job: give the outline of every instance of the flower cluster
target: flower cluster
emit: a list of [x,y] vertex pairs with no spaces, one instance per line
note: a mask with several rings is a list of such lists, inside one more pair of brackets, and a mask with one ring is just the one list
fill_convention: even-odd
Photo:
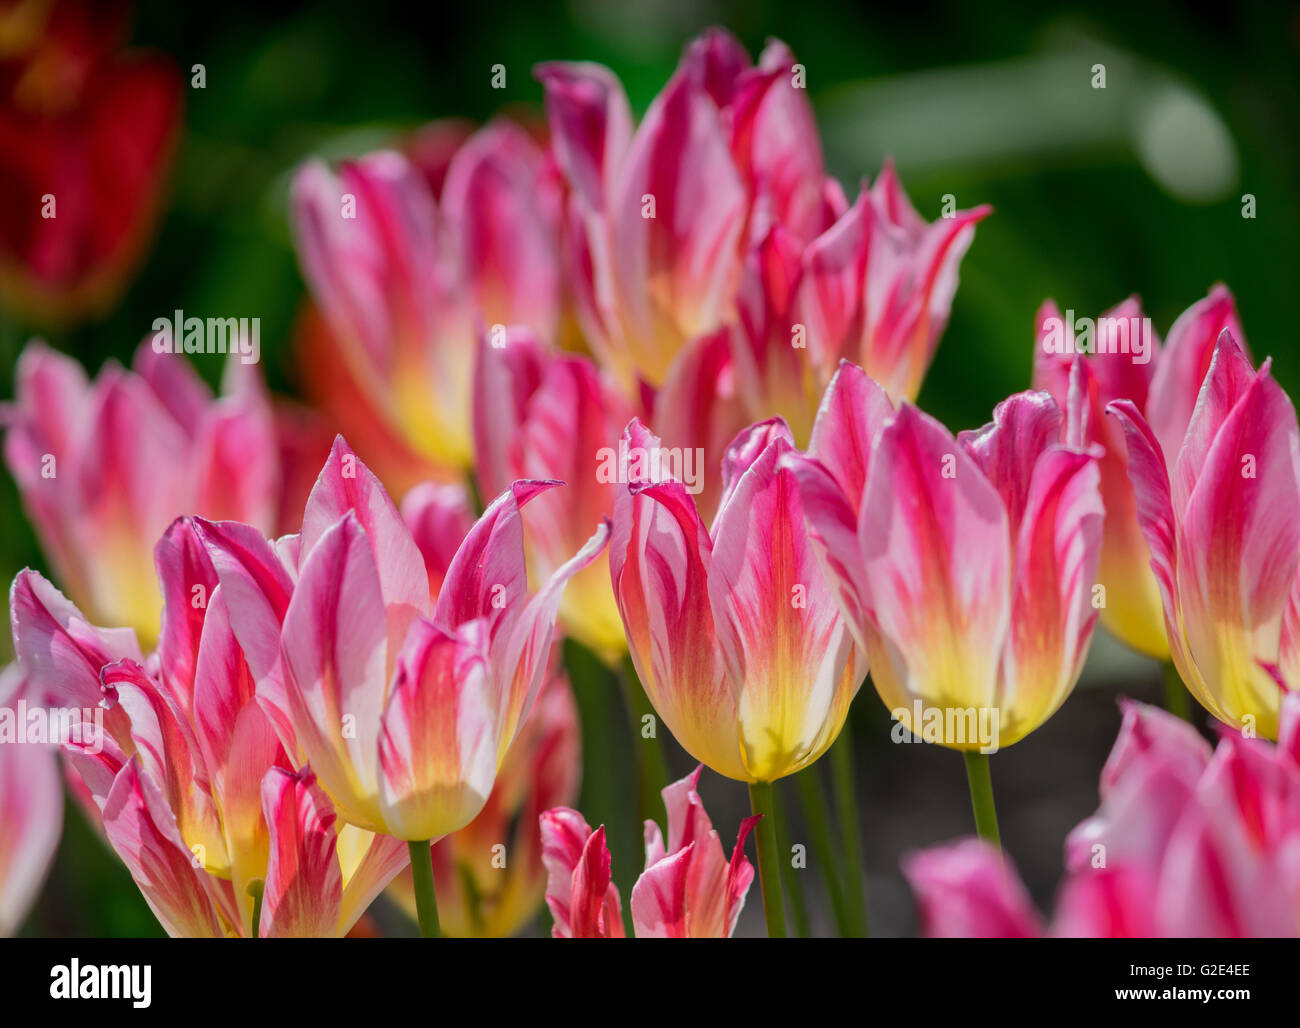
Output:
[[[429,934],[503,935],[524,929],[546,899],[557,938],[627,935],[604,825],[593,831],[581,813],[582,724],[563,657],[577,646],[626,686],[634,713],[643,816],[661,788],[668,832],[645,820],[645,868],[629,895],[630,930],[640,937],[731,937],[756,876],[770,935],[785,931],[774,782],[809,771],[839,740],[866,677],[903,734],[964,752],[981,840],[914,857],[906,864],[931,934],[1038,934],[1043,928],[1000,850],[987,756],[1037,731],[1071,696],[1099,622],[1136,650],[1172,662],[1190,692],[1222,725],[1215,753],[1191,725],[1132,703],[1102,781],[1102,809],[1072,835],[1055,934],[1296,934],[1300,707],[1281,683],[1300,681],[1300,429],[1268,362],[1252,364],[1231,293],[1217,285],[1158,341],[1134,298],[1102,316],[1086,339],[1048,302],[1036,323],[1033,388],[1006,397],[983,428],[954,433],[915,404],[955,301],[959,267],[988,206],[922,218],[889,161],[851,202],[827,170],[800,62],[778,41],[754,60],[726,31],[695,38],[638,125],[616,76],[591,63],[540,64],[546,124],[444,122],[333,166],[313,158],[293,174],[289,218],[307,291],[294,347],[314,412],[273,401],[256,368],[232,358],[218,397],[177,354],[143,344],[130,371],[110,363],[92,382],[77,363],[33,341],[17,362],[15,399],[3,408],[4,454],[51,571],[18,574],[9,608],[17,663],[0,678],[0,710],[22,701],[64,712],[65,730],[34,742],[0,736],[0,933],[16,929],[43,876],[60,828],[56,744],[76,803],[126,866],[164,929],[177,936],[342,936],[354,931],[382,889]],[[728,857],[696,791],[704,769],[747,787],[752,808]],[[27,262],[47,293],[117,270],[131,248],[113,239],[102,271]],[[699,767],[671,785],[648,757],[660,723]],[[829,875],[838,916],[863,875],[852,865]],[[142,179],[165,162],[155,131]]]

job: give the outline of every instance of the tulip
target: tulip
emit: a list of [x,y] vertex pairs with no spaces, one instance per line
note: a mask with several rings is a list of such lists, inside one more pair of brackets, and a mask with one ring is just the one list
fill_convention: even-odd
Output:
[[[12,737],[0,730],[0,938],[14,935],[22,924],[41,887],[58,846],[63,820],[62,792],[54,749],[43,742],[23,737],[24,725],[14,723]],[[0,716],[14,717],[18,700],[29,692],[18,668],[11,664],[0,671]]]
[[[800,479],[809,529],[849,628],[869,656],[875,687],[903,731],[965,752],[981,834],[997,837],[986,755],[1029,734],[1056,711],[1078,680],[1097,615],[1090,601],[1102,536],[1097,451],[1059,442],[1064,416],[1046,392],[1017,393],[996,408],[993,423],[955,438],[940,423],[904,401],[895,412],[884,390],[855,365],[844,363],[829,387],[813,430],[809,452],[785,459]],[[1076,411],[1067,438],[1080,437]]]
[[1108,403],[1128,399],[1151,420],[1167,462],[1172,462],[1182,442],[1219,334],[1227,327],[1242,341],[1235,303],[1227,288],[1219,284],[1175,321],[1163,350],[1134,296],[1101,315],[1096,321],[1093,341],[1078,340],[1054,303],[1047,301],[1039,311],[1034,374],[1034,387],[1050,391],[1060,407],[1066,406],[1070,383],[1070,371],[1080,350],[1087,356],[1081,362],[1088,408],[1088,441],[1102,446],[1105,452],[1100,464],[1102,495],[1106,511],[1099,577],[1108,599],[1100,614],[1103,625],[1126,644],[1144,654],[1166,661],[1170,657],[1159,587],[1150,566],[1150,554],[1138,522],[1134,492],[1127,474],[1128,455],[1120,423],[1103,415]]
[[310,390],[362,448],[398,494],[424,478],[457,479],[474,460],[471,400],[478,320],[490,325],[527,324],[547,344],[558,334],[561,303],[556,237],[557,199],[544,155],[521,128],[503,122],[489,125],[467,139],[444,166],[433,172],[398,151],[381,151],[341,165],[336,173],[317,160],[298,171],[292,187],[293,224],[298,255],[316,306],[306,316],[301,337]]
[[1187,722],[1141,703],[1125,703],[1121,731],[1101,776],[1101,808],[1073,831],[1066,844],[1066,878],[1059,891],[1054,918],[1046,929],[1009,862],[982,841],[968,840],[913,856],[903,866],[919,900],[925,933],[935,936],[1031,937],[1045,934],[1079,937],[1295,937],[1300,934],[1300,880],[1295,861],[1300,823],[1300,695],[1287,693],[1281,706],[1281,741],[1278,746],[1225,729],[1214,751]]
[[0,178],[6,200],[0,222],[0,304],[46,323],[69,323],[104,313],[117,301],[143,257],[162,198],[182,116],[182,82],[174,61],[159,54],[122,50],[129,24],[127,4],[92,4],[59,0],[53,3],[8,4],[0,15]]
[[491,503],[457,550],[437,598],[430,597],[428,572],[410,531],[378,480],[339,437],[307,503],[300,536],[275,548],[238,526],[200,525],[220,581],[243,600],[233,624],[272,720],[285,743],[292,739],[343,819],[358,827],[407,840],[419,866],[414,866],[423,932],[436,934],[436,912],[429,901],[428,844],[471,823],[486,803],[507,752],[541,688],[561,593],[567,582],[603,550],[609,529],[604,525],[530,597],[524,559],[520,510],[556,482],[516,482]]
[[836,740],[866,669],[863,649],[856,645],[817,566],[803,522],[805,505],[795,475],[781,463],[793,449],[789,427],[779,418],[751,426],[732,442],[723,464],[724,495],[710,531],[682,481],[664,476],[662,444],[638,420],[630,423],[623,436],[630,485],[616,503],[610,561],[614,591],[625,626],[632,659],[651,704],[686,752],[725,776],[748,783],[754,814],[768,814],[758,836],[759,863],[769,935],[785,934],[778,875],[771,782],[811,765]]
[[665,383],[675,358],[693,340],[721,328],[731,317],[753,211],[763,209],[801,239],[810,239],[831,223],[843,198],[825,174],[821,148],[799,67],[784,43],[771,42],[755,67],[733,36],[715,28],[689,44],[676,71],[634,131],[624,90],[610,71],[597,65],[555,63],[539,65],[556,160],[570,190],[566,219],[566,259],[574,284],[579,319],[594,353],[631,395],[638,377],[655,388]]
[[148,643],[156,637],[162,601],[153,572],[153,545],[176,516],[195,513],[247,521],[266,531],[275,530],[292,463],[277,450],[277,415],[259,377],[233,355],[227,367],[224,394],[215,400],[184,357],[154,352],[147,340],[137,351],[132,372],[110,362],[92,383],[76,362],[35,342],[22,351],[16,370],[16,399],[0,413],[5,425],[5,461],[18,484],[23,503],[56,577],[94,621],[132,627]]
[[[443,934],[458,937],[505,937],[515,934],[531,920],[543,898],[545,883],[539,816],[544,810],[576,801],[580,775],[580,724],[571,685],[563,674],[551,674],[510,750],[484,808],[470,824],[435,843],[431,852]],[[409,875],[400,875],[388,891],[412,917],[416,915],[416,899]]]
[[793,449],[789,429],[779,418],[752,426],[732,443],[724,464],[725,495],[710,532],[682,482],[659,476],[660,441],[635,419],[623,433],[630,483],[616,503],[610,556],[611,576],[634,664],[656,711],[688,753],[722,775],[739,781],[769,783],[812,764],[835,741],[865,670],[865,663],[816,566],[802,524],[804,506],[798,482],[780,460]]
[[[525,541],[530,572],[537,578],[549,577],[587,540],[593,526],[612,515],[618,488],[615,459],[618,437],[633,413],[612,382],[585,357],[549,355],[531,331],[511,326],[496,346],[484,338],[476,369],[474,387],[474,428],[478,485],[483,495],[496,495],[519,479],[557,479],[567,482],[567,488],[539,495],[527,508]],[[603,553],[572,579],[561,602],[559,617],[568,634],[613,665],[625,654],[626,641],[609,582],[608,557]]]
[[294,745],[282,746],[258,698],[247,661],[232,632],[232,609],[190,518],[172,524],[156,550],[166,602],[158,652],[145,661],[130,630],[97,628],[37,572],[22,571],[13,584],[11,607],[15,648],[25,675],[48,703],[84,714],[98,705],[105,707],[102,732],[65,740],[62,747],[89,800],[89,812],[132,875],[162,926],[172,936],[341,936],[347,933],[382,887],[406,864],[401,842],[342,824],[310,769],[294,770]]
[[802,276],[793,298],[793,322],[806,328],[806,343],[818,385],[827,384],[842,359],[856,362],[896,400],[915,400],[947,323],[958,282],[958,266],[974,238],[975,225],[992,211],[987,205],[964,211],[955,211],[928,225],[914,209],[891,162],[887,161],[870,190],[864,187],[853,207],[808,246],[802,257]]
[[[662,790],[668,817],[668,839],[666,845],[660,827],[651,820],[645,823],[646,866],[631,892],[631,917],[637,938],[729,938],[733,933],[755,871],[743,853],[745,842],[758,817],[742,820],[734,851],[728,860],[695,787],[703,766]],[[548,879],[547,901],[554,919],[554,938],[623,938],[620,897],[610,875],[610,859],[602,827],[593,832],[578,812],[565,807],[545,811],[540,820]]]
[[1128,447],[1128,472],[1136,499],[1137,518],[1151,556],[1150,565],[1158,583],[1173,664],[1195,698],[1220,721],[1276,739],[1280,689],[1261,664],[1276,665],[1288,681],[1300,681],[1300,522],[1292,515],[1300,501],[1300,435],[1292,402],[1272,378],[1269,360],[1257,372],[1228,329],[1218,339],[1194,409],[1176,453],[1167,447],[1171,420],[1164,421],[1162,435],[1149,402],[1147,418],[1130,399],[1112,402],[1106,409],[1123,427]]

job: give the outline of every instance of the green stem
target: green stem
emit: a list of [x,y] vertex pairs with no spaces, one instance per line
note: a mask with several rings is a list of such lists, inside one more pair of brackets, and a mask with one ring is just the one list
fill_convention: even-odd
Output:
[[[783,894],[789,904],[794,933],[799,937],[810,937],[811,929],[803,890],[797,870],[789,859],[783,859],[778,863],[781,869]],[[788,819],[778,815],[776,828],[780,853],[784,855],[790,854],[792,850]],[[781,811],[788,809],[787,803],[789,796],[787,791],[783,797],[780,785],[774,785],[774,799]]]
[[964,754],[965,762],[977,832],[983,838],[1000,848],[1000,838],[994,801],[988,755],[974,750],[966,750]]
[[1163,667],[1164,701],[1167,711],[1189,722],[1193,721],[1189,694],[1173,662],[1169,661]]
[[849,936],[864,937],[868,934],[867,902],[865,884],[865,870],[859,825],[853,757],[853,745],[850,724],[846,721],[838,739],[832,746],[829,754],[833,778],[837,813],[843,844],[844,891],[848,918]]
[[264,881],[260,879],[254,879],[247,884],[245,892],[254,899],[251,922],[251,936],[255,939],[260,938],[260,917],[263,905],[264,889]]
[[762,817],[755,828],[758,861],[758,870],[767,928],[769,938],[786,938],[786,929],[780,880],[779,857],[776,848],[776,830],[772,783],[757,782],[749,784],[749,791],[752,813]]
[[844,937],[850,934],[839,871],[836,865],[836,849],[832,841],[826,791],[814,764],[794,775],[806,821],[810,832],[814,858],[819,865],[831,905],[839,935]]
[[408,842],[411,869],[417,908],[417,916],[421,937],[428,938],[438,938],[440,934],[432,865],[431,842],[427,840]]
[[[622,664],[619,678],[624,691],[633,739],[636,762],[638,793],[638,812],[642,821],[651,820],[661,823],[665,812],[662,801],[662,791],[669,783],[668,770],[658,730],[661,726],[657,715],[641,683],[629,656]],[[642,735],[647,716],[654,718],[655,736],[649,739]]]

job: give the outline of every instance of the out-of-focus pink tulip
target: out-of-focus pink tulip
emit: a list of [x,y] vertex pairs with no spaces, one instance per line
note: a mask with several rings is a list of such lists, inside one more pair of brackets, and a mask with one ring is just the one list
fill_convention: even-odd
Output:
[[388,150],[343,163],[336,173],[317,161],[300,169],[293,185],[293,222],[300,261],[320,314],[309,314],[302,333],[304,364],[312,391],[399,495],[419,480],[456,478],[474,461],[471,403],[478,321],[492,326],[525,323],[549,344],[558,333],[561,308],[557,230],[558,184],[543,153],[521,128],[501,121],[470,136],[436,175],[431,176],[404,154]]
[[[482,495],[496,495],[518,479],[554,479],[566,482],[566,487],[539,495],[524,512],[526,549],[530,572],[540,580],[550,576],[586,541],[595,527],[612,515],[618,489],[617,448],[620,432],[634,413],[611,381],[585,356],[548,354],[530,330],[512,326],[496,341],[484,339],[475,374],[474,421],[478,484]],[[603,553],[575,576],[565,590],[559,615],[567,633],[610,662],[617,662],[627,649],[622,626],[610,587],[607,555]]]
[[233,355],[227,365],[223,395],[215,399],[184,356],[155,352],[147,339],[137,351],[132,371],[110,362],[92,383],[76,361],[34,342],[21,353],[16,370],[16,398],[0,414],[6,428],[5,459],[54,574],[95,622],[131,626],[147,643],[155,639],[162,600],[153,570],[153,546],[174,518],[195,513],[250,522],[266,532],[276,531],[290,464],[278,447],[277,415],[258,373]]
[[677,69],[634,132],[627,100],[615,75],[599,65],[554,63],[539,66],[556,158],[570,190],[566,226],[566,260],[577,296],[578,315],[593,350],[630,393],[638,376],[655,388],[665,383],[674,359],[690,341],[719,329],[731,318],[754,210],[763,210],[805,242],[827,227],[842,207],[842,195],[825,174],[820,143],[804,87],[802,70],[783,43],[771,42],[755,67],[742,46],[725,31],[714,29],[689,43]]
[[0,671],[0,937],[9,937],[18,931],[44,880],[60,839],[63,817],[63,797],[55,751],[46,741],[26,738],[27,725],[18,719],[18,701],[29,693],[17,665],[9,665]]
[[456,551],[436,599],[430,595],[428,570],[410,531],[376,477],[339,438],[308,502],[300,536],[273,545],[241,525],[199,523],[221,584],[243,602],[232,613],[232,627],[245,650],[259,694],[286,748],[308,761],[342,818],[359,827],[413,841],[435,839],[468,825],[482,810],[508,750],[542,685],[561,592],[569,579],[596,558],[606,542],[608,527],[602,523],[585,545],[530,596],[524,558],[520,508],[554,482],[517,482],[493,501]]
[[[1287,693],[1282,704],[1282,742],[1278,746],[1225,729],[1214,752],[1189,723],[1142,703],[1125,703],[1123,726],[1101,777],[1101,807],[1071,833],[1066,846],[1066,878],[1059,891],[1050,934],[1079,937],[1235,937],[1300,935],[1300,782],[1300,695]],[[1023,937],[1041,934],[1044,928],[1016,875],[999,852],[980,840],[968,840],[911,857],[903,867],[920,902],[925,930],[931,935]]]
[[1163,349],[1134,296],[1102,314],[1091,326],[1092,339],[1077,336],[1054,302],[1047,301],[1038,311],[1033,385],[1049,391],[1062,409],[1067,404],[1072,364],[1082,362],[1082,386],[1088,409],[1086,424],[1088,441],[1100,444],[1105,452],[1100,464],[1102,496],[1107,512],[1098,580],[1107,591],[1100,619],[1113,634],[1138,651],[1165,661],[1170,657],[1159,587],[1150,566],[1150,553],[1138,522],[1136,499],[1127,474],[1128,457],[1121,424],[1103,414],[1109,402],[1129,399],[1151,422],[1168,464],[1177,456],[1220,333],[1229,328],[1245,348],[1233,297],[1225,286],[1218,285],[1175,320]]
[[802,276],[793,299],[794,322],[806,327],[806,343],[819,387],[829,381],[842,358],[857,363],[896,400],[915,400],[946,325],[957,286],[959,264],[974,238],[974,226],[992,211],[987,205],[946,214],[934,223],[926,223],[911,205],[891,162],[887,162],[870,189],[864,189],[849,211],[809,245],[802,258]]
[[90,724],[89,713],[102,707],[103,730],[64,741],[62,747],[82,783],[109,844],[124,861],[162,926],[173,936],[340,936],[346,934],[381,888],[407,863],[407,848],[395,840],[341,824],[310,770],[294,771],[296,745],[282,746],[255,692],[254,679],[232,629],[232,591],[221,586],[190,518],[174,522],[158,545],[157,562],[166,600],[158,652],[145,661],[130,629],[97,629],[47,581],[30,569],[19,574],[10,593],[14,643],[25,675],[47,704],[71,711],[79,722]]
[[808,525],[848,624],[869,656],[873,682],[890,711],[916,736],[964,750],[990,750],[1013,743],[1043,723],[1063,703],[1079,676],[1096,619],[1091,600],[1101,541],[1102,508],[1097,465],[1100,452],[1060,443],[1063,414],[1046,392],[1018,393],[999,405],[989,426],[954,437],[939,422],[905,402],[894,412],[885,391],[859,368],[844,362],[823,400],[807,455],[792,454],[785,459],[800,479]]
[[793,449],[789,429],[779,418],[751,426],[733,441],[723,464],[724,496],[711,530],[707,529],[685,484],[672,476],[670,456],[640,421],[631,422],[622,436],[629,483],[616,502],[610,560],[611,574],[633,661],[652,705],[679,742],[693,756],[724,776],[747,782],[771,782],[814,762],[836,739],[866,668],[862,649],[855,646],[815,560],[803,523],[804,503],[796,477],[780,463]]
[[[745,842],[759,816],[742,820],[733,852],[729,860],[695,789],[703,766],[662,790],[668,817],[668,840],[652,820],[645,823],[646,865],[631,892],[631,913],[635,935],[641,938],[729,938],[734,930],[755,872],[744,853]],[[619,894],[612,882],[603,826],[594,832],[578,812],[565,807],[546,811],[540,818],[543,854],[548,874],[547,901],[554,919],[553,934],[556,938],[618,938],[624,935]]]
[[1269,360],[1257,371],[1227,328],[1219,338],[1179,449],[1170,450],[1174,418],[1148,401],[1148,418],[1131,399],[1112,402],[1107,408],[1123,427],[1128,445],[1127,469],[1136,498],[1136,512],[1159,588],[1172,660],[1191,693],[1220,721],[1273,738],[1277,737],[1280,688],[1260,664],[1276,665],[1289,682],[1300,678],[1300,522],[1294,515],[1300,504],[1300,433],[1293,404],[1271,375]]

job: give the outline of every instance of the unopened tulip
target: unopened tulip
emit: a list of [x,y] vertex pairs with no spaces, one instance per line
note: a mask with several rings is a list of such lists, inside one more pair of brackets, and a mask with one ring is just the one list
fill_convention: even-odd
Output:
[[1150,566],[1150,553],[1138,522],[1135,495],[1127,473],[1128,455],[1120,423],[1104,414],[1107,403],[1129,399],[1151,422],[1168,464],[1177,456],[1220,333],[1227,327],[1244,346],[1233,296],[1220,284],[1176,319],[1163,349],[1135,297],[1128,299],[1094,319],[1079,320],[1080,333],[1050,300],[1039,309],[1034,365],[1034,386],[1049,391],[1063,409],[1068,399],[1072,365],[1081,363],[1082,387],[1087,409],[1087,440],[1101,445],[1105,452],[1099,465],[1106,516],[1098,580],[1107,592],[1100,617],[1107,629],[1137,651],[1167,661],[1170,655],[1159,587]]
[[884,390],[853,365],[843,364],[825,396],[807,455],[787,458],[801,480],[808,524],[849,625],[869,655],[873,682],[894,717],[915,736],[966,751],[987,753],[1021,739],[1051,716],[1072,690],[1082,666],[1097,616],[1091,600],[1101,541],[1102,506],[1098,485],[1098,452],[1060,443],[1063,415],[1046,392],[1018,393],[999,405],[989,426],[954,437],[939,422],[905,402],[894,412]]
[[[631,914],[635,935],[640,938],[729,938],[734,931],[755,871],[744,854],[744,844],[758,817],[746,818],[741,824],[734,850],[729,859],[695,789],[703,766],[662,790],[668,817],[668,842],[653,820],[645,823],[646,866],[631,891]],[[566,807],[545,811],[540,820],[548,882],[547,901],[554,919],[553,934],[556,938],[618,938],[624,935],[619,894],[611,879],[611,865],[603,827],[593,831],[579,813]]]
[[63,749],[90,801],[88,810],[132,875],[161,924],[172,936],[340,936],[346,934],[381,888],[406,864],[407,852],[400,842],[343,824],[309,769],[295,771],[293,740],[283,746],[256,695],[255,682],[231,626],[231,608],[191,520],[176,521],[159,544],[157,557],[166,603],[158,652],[145,662],[130,631],[97,629],[37,572],[23,571],[15,581],[10,601],[15,647],[27,678],[50,705],[70,710],[88,727],[88,713],[102,705],[102,730],[63,741]]
[[319,161],[300,169],[293,184],[293,221],[299,258],[318,310],[308,315],[303,334],[304,364],[314,393],[399,495],[421,479],[459,477],[474,460],[471,401],[478,325],[526,324],[549,344],[557,334],[561,303],[556,227],[558,197],[542,153],[522,129],[504,122],[489,125],[467,139],[434,180],[410,157],[392,149],[341,164],[336,174]]
[[35,342],[27,347],[17,361],[15,401],[4,408],[5,458],[54,575],[95,622],[132,627],[148,643],[156,637],[162,600],[154,572],[153,547],[174,518],[195,513],[249,522],[265,532],[276,531],[289,465],[278,449],[278,418],[257,372],[231,356],[223,395],[215,399],[183,355],[156,352],[148,339],[137,351],[133,371],[110,362],[92,383],[78,363]]
[[1288,682],[1300,680],[1300,521],[1293,515],[1300,503],[1300,433],[1293,404],[1272,377],[1270,360],[1257,371],[1226,328],[1218,341],[1179,449],[1171,451],[1157,424],[1129,400],[1114,401],[1106,408],[1123,426],[1128,445],[1128,473],[1135,493],[1137,514],[1159,588],[1173,663],[1194,697],[1222,722],[1272,738],[1277,737],[1280,688],[1261,664],[1276,665]]
[[[17,714],[19,701],[30,693],[16,664],[0,669],[0,939],[17,933],[40,889],[58,845],[63,821],[63,798],[55,750],[46,740],[27,738],[26,725],[19,722]],[[33,695],[28,702],[38,702]]]
[[862,650],[855,645],[818,568],[803,524],[804,503],[798,481],[780,462],[793,448],[788,426],[776,419],[749,427],[732,443],[723,466],[724,496],[711,530],[706,527],[684,482],[671,476],[671,455],[639,421],[631,422],[622,436],[630,483],[616,503],[610,558],[611,574],[633,661],[651,704],[688,753],[719,773],[739,781],[769,783],[812,764],[836,739],[866,668]]
[[1004,855],[976,839],[914,855],[903,866],[920,903],[924,931],[931,936],[1028,937],[1044,934],[1079,937],[1295,937],[1300,934],[1300,877],[1295,856],[1300,834],[1300,695],[1288,692],[1281,707],[1281,740],[1278,746],[1225,729],[1214,752],[1191,725],[1156,708],[1136,703],[1125,704],[1122,729],[1101,776],[1101,807],[1071,833],[1066,846],[1066,878],[1059,891],[1051,924],[1046,928]]

